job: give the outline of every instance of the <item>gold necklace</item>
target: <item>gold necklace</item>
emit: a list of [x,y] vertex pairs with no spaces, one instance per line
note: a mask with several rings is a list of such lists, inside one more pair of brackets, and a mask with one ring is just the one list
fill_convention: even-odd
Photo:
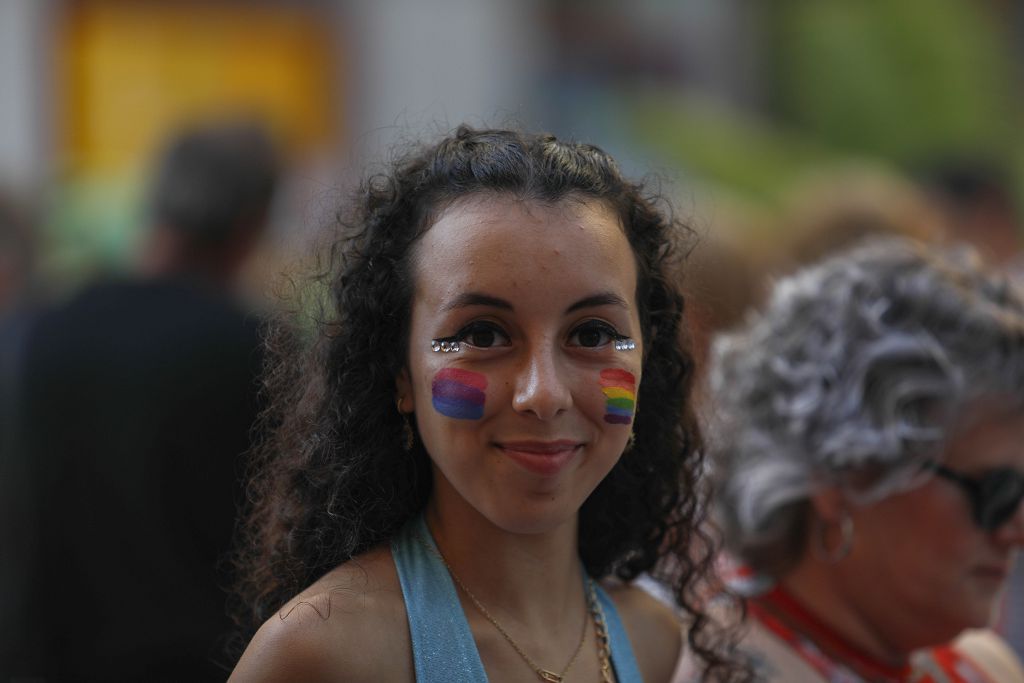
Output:
[[[560,673],[545,669],[537,664],[515,641],[496,619],[466,586],[437,548],[418,537],[418,539],[425,547],[439,558],[456,584],[463,590],[477,609],[495,628],[537,675],[541,681],[552,683],[561,683],[578,658],[585,643],[588,623],[585,618],[579,642],[570,660]],[[586,577],[587,611],[594,624],[603,683],[614,683],[611,675],[610,654],[604,615],[596,596],[593,580]]]

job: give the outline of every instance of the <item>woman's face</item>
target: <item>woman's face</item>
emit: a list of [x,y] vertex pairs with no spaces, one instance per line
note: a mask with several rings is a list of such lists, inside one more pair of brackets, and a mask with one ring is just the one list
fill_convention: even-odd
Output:
[[[1012,566],[1016,549],[1024,543],[1024,505],[1018,506],[1015,516],[993,531],[986,531],[975,525],[968,496],[956,482],[935,475],[919,488],[889,497],[872,506],[853,510],[854,544],[850,557],[835,566],[844,570],[852,590],[850,597],[861,602],[861,609],[878,612],[874,621],[901,629],[912,646],[946,641],[967,627],[982,627],[990,623],[995,605]],[[943,464],[953,471],[976,478],[996,468],[1011,467],[1024,472],[1024,415],[1017,413],[975,411],[968,425],[956,431],[948,443]]]
[[615,215],[601,202],[568,199],[550,206],[502,195],[475,195],[446,209],[421,240],[414,255],[415,282],[407,372],[397,382],[403,410],[414,410],[420,436],[435,466],[434,502],[463,514],[478,513],[491,523],[513,533],[539,533],[574,521],[579,507],[621,456],[630,434],[643,353],[636,300],[637,273],[633,253]]

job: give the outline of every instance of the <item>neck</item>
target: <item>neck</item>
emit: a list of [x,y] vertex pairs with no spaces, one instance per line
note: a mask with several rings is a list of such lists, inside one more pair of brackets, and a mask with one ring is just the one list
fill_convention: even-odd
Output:
[[526,534],[513,533],[499,527],[463,501],[452,501],[435,496],[427,503],[425,518],[439,550],[451,569],[472,593],[492,612],[511,616],[523,623],[536,626],[540,632],[549,633],[560,624],[576,624],[584,610],[585,594],[578,552],[576,518],[544,533]]
[[821,560],[809,555],[780,582],[781,587],[815,619],[852,649],[884,666],[898,668],[906,665],[912,648],[904,648],[894,643],[894,639],[879,628],[879,624],[865,612],[865,605],[847,594],[846,586],[837,577],[836,567],[832,565],[825,566]]

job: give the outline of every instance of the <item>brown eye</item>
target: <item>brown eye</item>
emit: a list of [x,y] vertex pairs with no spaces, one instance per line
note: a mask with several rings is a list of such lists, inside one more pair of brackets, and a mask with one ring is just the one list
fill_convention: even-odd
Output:
[[511,342],[505,332],[497,325],[491,322],[477,321],[466,326],[456,335],[452,339],[466,344],[473,347],[486,349],[496,347],[508,346]]
[[599,321],[588,321],[577,327],[570,335],[569,341],[570,345],[586,348],[597,348],[608,344],[614,340],[622,337],[615,329],[606,323]]
[[578,339],[580,345],[586,347],[594,347],[599,346],[602,342],[602,335],[601,331],[594,329],[586,329],[579,332]]
[[474,331],[468,335],[467,340],[472,345],[485,348],[493,345],[495,340],[494,330],[484,329]]

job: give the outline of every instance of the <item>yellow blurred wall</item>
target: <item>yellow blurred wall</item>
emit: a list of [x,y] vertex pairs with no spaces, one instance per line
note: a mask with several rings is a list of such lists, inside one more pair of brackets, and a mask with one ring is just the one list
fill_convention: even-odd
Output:
[[292,151],[302,151],[334,140],[340,126],[337,103],[339,86],[338,50],[334,48],[332,25],[315,6],[208,2],[177,2],[98,0],[77,0],[66,5],[58,33],[58,149],[62,168],[74,175],[114,175],[143,163],[171,129],[196,118],[251,114],[264,118]]

